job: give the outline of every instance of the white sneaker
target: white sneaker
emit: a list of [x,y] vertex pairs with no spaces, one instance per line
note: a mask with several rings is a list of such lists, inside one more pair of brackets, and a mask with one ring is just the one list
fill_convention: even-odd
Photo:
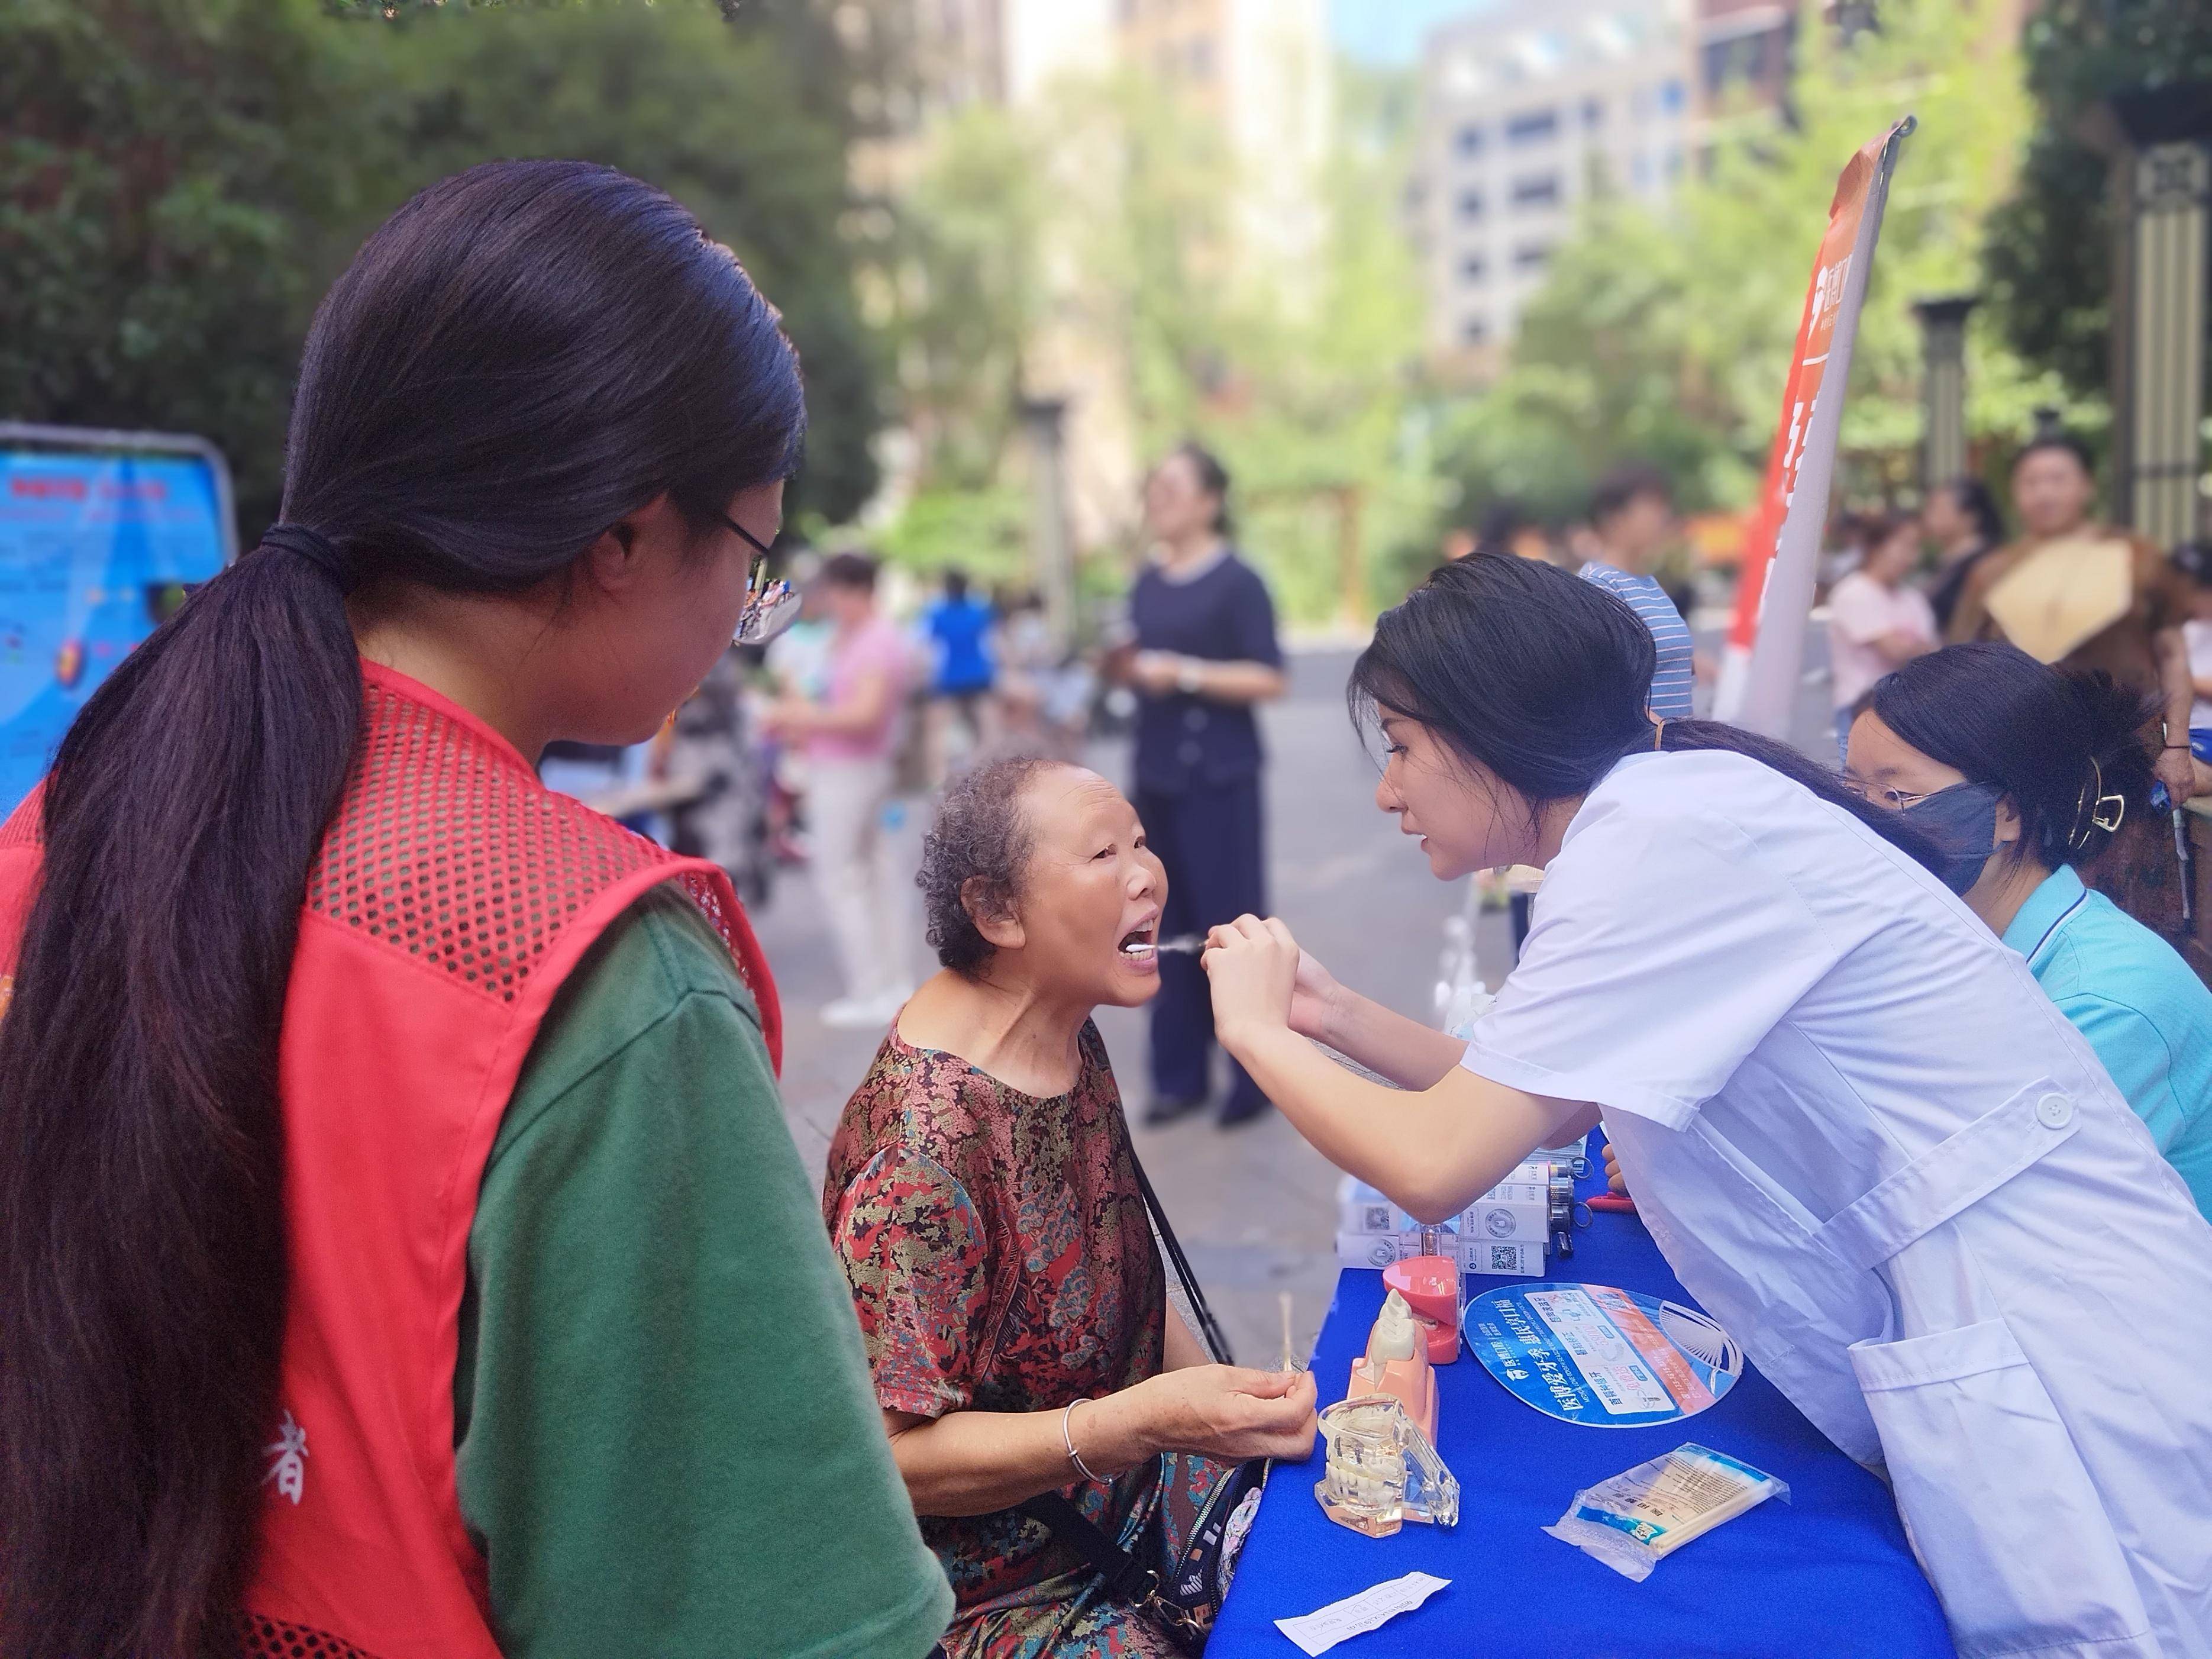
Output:
[[824,1025],[839,1030],[857,1030],[884,1027],[896,1012],[896,1006],[887,1008],[882,998],[848,996],[831,1001],[820,1010],[820,1018]]

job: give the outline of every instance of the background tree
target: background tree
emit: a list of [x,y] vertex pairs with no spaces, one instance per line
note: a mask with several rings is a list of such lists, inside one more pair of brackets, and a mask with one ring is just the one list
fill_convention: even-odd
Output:
[[738,252],[783,313],[805,363],[811,421],[808,461],[790,501],[793,514],[842,521],[874,489],[879,370],[854,300],[845,234],[845,139],[836,35],[804,0],[768,0],[730,21],[708,0],[659,4],[317,5],[312,0],[19,0],[0,18],[0,409],[14,418],[198,431],[222,447],[239,480],[240,528],[249,538],[275,515],[291,379],[312,306],[367,231],[422,185],[488,157],[560,155],[605,161],[669,189]]
[[363,135],[347,116],[375,94],[337,30],[308,0],[14,0],[0,11],[0,414],[22,420],[200,433],[229,456],[245,527],[256,532],[274,515],[281,482],[282,442],[299,344],[313,306],[364,214]]
[[[1553,516],[1577,511],[1596,473],[1626,459],[1645,459],[1668,471],[1686,506],[1736,507],[1751,498],[1769,445],[1810,270],[1837,176],[1850,153],[1907,112],[1918,118],[1897,173],[1861,327],[1843,435],[1845,496],[1887,498],[1910,484],[1920,434],[1920,335],[1910,308],[1916,299],[1973,289],[1983,224],[2008,189],[2028,114],[2002,0],[1889,0],[1875,26],[1844,36],[1812,6],[1801,21],[1784,121],[1738,118],[1722,124],[1712,152],[1662,210],[1601,193],[1525,313],[1507,372],[1490,391],[1446,412],[1445,462],[1472,508],[1498,495],[1517,495]],[[2054,375],[2028,368],[1993,328],[1978,325],[1969,335],[1970,432],[1987,438],[2024,432],[2033,404],[2063,395]]]
[[2016,193],[1992,216],[1984,258],[1994,316],[2012,347],[2026,359],[2051,365],[2080,400],[2100,403],[2107,392],[2110,368],[2110,289],[2116,232],[2110,161],[2091,144],[2084,128],[2097,104],[2114,93],[2133,88],[2212,80],[2212,6],[2204,0],[2046,0],[2027,19],[2024,44],[2035,119]]

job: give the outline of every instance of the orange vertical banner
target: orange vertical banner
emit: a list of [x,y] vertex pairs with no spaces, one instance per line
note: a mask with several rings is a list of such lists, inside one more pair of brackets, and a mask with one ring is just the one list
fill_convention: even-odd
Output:
[[1791,606],[1808,610],[1835,458],[1850,359],[1897,147],[1914,125],[1909,117],[1855,153],[1839,177],[1809,284],[1759,498],[1747,531],[1736,599],[1714,713],[1719,718],[1786,736],[1802,642],[1804,617],[1795,611],[1778,637],[1762,628],[1778,575],[1786,569]]

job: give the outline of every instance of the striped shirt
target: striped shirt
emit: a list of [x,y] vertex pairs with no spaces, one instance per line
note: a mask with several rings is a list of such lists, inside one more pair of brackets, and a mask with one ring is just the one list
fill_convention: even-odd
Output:
[[1595,561],[1583,565],[1579,576],[1626,603],[1651,633],[1656,651],[1656,663],[1650,696],[1650,711],[1662,720],[1687,719],[1692,715],[1693,638],[1680,611],[1655,578],[1648,574],[1633,574]]

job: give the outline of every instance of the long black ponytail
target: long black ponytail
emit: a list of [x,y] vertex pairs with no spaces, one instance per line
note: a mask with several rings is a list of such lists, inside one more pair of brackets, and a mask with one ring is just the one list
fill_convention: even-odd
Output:
[[234,1651],[234,1613],[249,1565],[263,1449],[271,1437],[286,1294],[277,1037],[307,868],[344,783],[356,741],[362,691],[346,591],[361,583],[516,592],[555,577],[611,524],[665,492],[702,532],[733,494],[789,474],[805,428],[798,364],[773,313],[730,254],[668,197],[608,168],[549,161],[483,166],[423,191],[377,232],[325,299],[307,342],[288,447],[283,529],[196,594],[95,692],[62,742],[43,797],[44,861],[0,1035],[0,1659],[198,1659]]
[[[1654,747],[1654,723],[1647,708],[1657,653],[1648,626],[1620,599],[1550,564],[1479,551],[1443,566],[1378,620],[1374,638],[1356,663],[1346,693],[1356,720],[1378,705],[1419,720],[1522,796],[1533,818],[1547,803],[1586,794],[1626,755]],[[1748,756],[1838,807],[1932,869],[1936,853],[1909,822],[1854,796],[1826,769],[1786,744],[1718,721],[1669,719],[1659,733],[1658,746],[1667,750],[1720,750]]]

